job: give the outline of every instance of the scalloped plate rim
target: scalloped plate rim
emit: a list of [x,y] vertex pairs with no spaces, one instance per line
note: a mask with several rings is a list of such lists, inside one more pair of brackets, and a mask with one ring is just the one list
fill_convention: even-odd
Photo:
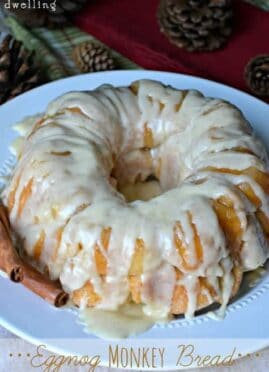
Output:
[[[3,128],[10,138],[5,139],[2,151],[0,147],[0,173],[3,168],[8,169],[12,163],[12,156],[7,154],[7,149],[11,139],[17,137],[10,126],[25,116],[32,115],[42,108],[44,109],[49,101],[66,91],[79,89],[91,89],[103,83],[112,83],[116,85],[126,85],[130,82],[142,78],[155,79],[182,88],[196,88],[212,96],[218,96],[231,101],[239,106],[250,121],[259,134],[263,135],[267,115],[269,118],[269,108],[267,104],[249,94],[223,84],[192,76],[166,72],[138,70],[122,70],[124,71],[101,72],[75,76],[48,83],[25,93],[0,106],[0,113],[6,120],[8,124]],[[21,305],[23,309],[28,309],[31,300],[33,313],[43,310],[47,324],[60,318],[72,326],[77,337],[80,333],[73,313],[63,310],[56,310],[50,307],[43,301],[22,287],[9,282],[4,278],[0,276],[0,297],[6,304],[8,299],[12,301],[8,305],[9,311],[4,311],[0,307],[0,324],[12,332],[34,344],[39,344],[42,340],[49,339],[47,331],[35,321],[26,326],[31,319],[15,317],[11,305]],[[223,322],[232,330],[235,324],[234,314],[240,313],[240,318],[246,325],[250,314],[252,315],[259,309],[264,309],[269,304],[269,278],[267,274],[259,284],[243,297],[236,301],[228,307],[227,315]],[[186,329],[193,329],[192,336],[199,339],[202,333],[200,328],[207,324],[218,332],[219,328],[216,324],[222,324],[211,319],[206,315],[202,315],[192,320],[174,320],[166,326],[157,326],[134,339],[144,342],[145,338],[158,339],[165,337],[174,338],[179,329],[185,331],[185,335],[189,335]],[[72,351],[62,348],[57,342],[60,336],[64,338],[71,336],[60,327],[54,334],[53,340],[48,343],[48,348],[55,352],[65,354]],[[269,326],[268,333],[258,340],[255,347],[251,342],[245,349],[245,353],[252,352],[269,345]],[[264,325],[266,314],[255,319]],[[217,335],[226,339],[229,334],[225,332]],[[83,338],[97,339],[93,336],[83,334]],[[33,100],[38,102],[38,107],[30,105]],[[269,136],[265,135],[266,144],[269,148]],[[248,333],[240,334],[243,339],[248,338]],[[102,365],[106,366],[108,361],[103,361]],[[175,368],[169,364],[166,369]],[[4,292],[7,287],[8,297]],[[253,328],[251,334],[253,339]],[[215,92],[213,95],[208,92]]]

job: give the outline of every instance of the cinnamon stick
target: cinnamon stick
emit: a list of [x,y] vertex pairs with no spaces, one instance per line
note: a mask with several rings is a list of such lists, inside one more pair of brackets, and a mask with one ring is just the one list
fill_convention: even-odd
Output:
[[6,210],[4,206],[0,204],[0,269],[6,272],[10,279],[15,282],[21,282],[23,278],[23,273],[22,262],[17,252],[14,248],[12,242],[10,234],[10,226],[9,221]]
[[13,245],[11,237],[11,230],[8,215],[5,207],[0,203],[0,269],[6,272],[9,277],[13,282],[20,283],[33,292],[55,306],[60,307],[66,304],[68,300],[68,294],[64,292],[59,281],[52,281],[45,275],[40,272],[28,263],[23,260],[22,259]]
[[48,277],[41,273],[29,264],[25,262],[23,264],[23,278],[21,284],[48,302],[57,307],[63,306],[67,303],[68,299],[68,294],[64,292],[61,286],[60,281],[51,281]]

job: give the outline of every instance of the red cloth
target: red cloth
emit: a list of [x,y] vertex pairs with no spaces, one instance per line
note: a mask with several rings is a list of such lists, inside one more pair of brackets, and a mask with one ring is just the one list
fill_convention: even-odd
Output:
[[247,90],[243,76],[244,68],[249,59],[259,54],[269,53],[269,14],[242,1],[234,0],[235,14],[235,30],[228,44],[219,51],[204,53],[189,53],[172,45],[165,36],[160,33],[156,17],[156,13],[159,0],[98,0],[93,2],[76,17],[76,24],[81,28],[127,57],[142,67],[148,69],[170,71],[185,73],[203,77],[225,83],[243,90]]

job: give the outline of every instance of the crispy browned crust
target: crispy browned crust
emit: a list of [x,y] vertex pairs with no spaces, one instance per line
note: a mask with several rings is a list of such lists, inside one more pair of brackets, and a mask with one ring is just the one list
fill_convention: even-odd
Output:
[[[221,299],[217,295],[213,288],[207,282],[206,278],[198,278],[197,282],[196,295],[197,296],[196,301],[197,303],[196,310],[199,310],[208,306],[214,303],[221,303]],[[80,306],[82,301],[86,301],[88,307],[93,307],[100,301],[100,297],[95,293],[93,285],[88,281],[82,288],[73,292],[72,297],[73,302],[78,306]],[[187,311],[188,305],[188,294],[184,285],[176,285],[174,291],[171,306],[171,314],[178,315],[183,314]],[[141,302],[141,292],[142,286],[141,277],[139,276],[129,275],[129,286],[131,295],[130,300],[135,303],[140,304]],[[233,284],[232,298],[238,291],[242,280],[243,272],[239,267],[235,267],[233,271],[234,285]],[[179,271],[175,268],[176,273]]]

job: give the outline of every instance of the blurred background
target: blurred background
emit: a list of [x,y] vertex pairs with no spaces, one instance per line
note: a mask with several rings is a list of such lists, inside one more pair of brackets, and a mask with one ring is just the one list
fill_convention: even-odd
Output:
[[116,69],[147,69],[177,72],[194,75],[218,81],[251,93],[268,102],[269,86],[269,0],[89,0],[1,0],[0,91],[0,104],[28,89],[46,82],[75,74]]

